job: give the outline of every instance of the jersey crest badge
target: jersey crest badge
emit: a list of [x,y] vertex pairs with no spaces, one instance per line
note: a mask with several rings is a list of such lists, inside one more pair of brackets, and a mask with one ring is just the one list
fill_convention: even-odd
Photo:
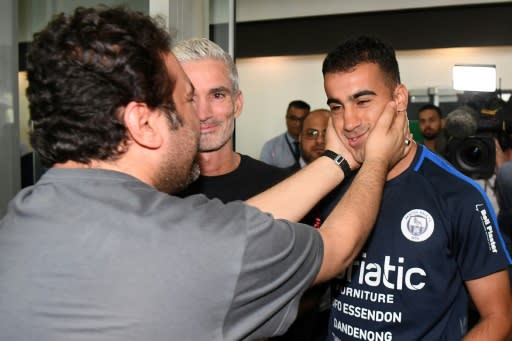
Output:
[[428,239],[432,234],[434,230],[434,221],[431,215],[427,211],[420,209],[414,209],[405,214],[401,221],[401,230],[403,235],[409,240],[415,242],[422,242]]

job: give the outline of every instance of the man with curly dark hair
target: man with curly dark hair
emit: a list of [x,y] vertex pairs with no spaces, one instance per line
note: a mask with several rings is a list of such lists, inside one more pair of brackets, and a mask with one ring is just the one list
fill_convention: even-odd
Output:
[[366,159],[348,194],[319,231],[295,222],[353,169],[359,166],[347,152],[332,130],[328,147],[334,150],[329,157],[321,157],[304,170],[247,202],[238,201],[227,204],[198,195],[183,199],[168,194],[183,188],[194,176],[194,160],[198,151],[199,121],[195,111],[194,88],[170,50],[170,37],[156,21],[142,14],[119,8],[79,9],[71,15],[58,15],[36,36],[29,57],[29,101],[34,128],[31,142],[49,169],[35,185],[24,189],[14,198],[0,224],[0,340],[231,340],[252,339],[284,332],[295,316],[300,296],[313,283],[327,280],[348,265],[363,243],[375,218],[386,172],[405,151],[406,117],[397,114],[394,106],[390,103],[369,138]]
[[[28,75],[29,85],[27,92],[31,117],[34,127],[31,136],[31,143],[40,156],[43,164],[47,166],[57,165],[70,161],[89,166],[94,161],[113,161],[127,150],[127,126],[120,120],[123,108],[131,108],[130,102],[138,109],[144,103],[144,109],[152,111],[158,110],[164,113],[172,130],[176,131],[183,126],[184,117],[177,112],[171,95],[176,85],[168,75],[165,55],[170,53],[170,37],[165,31],[154,29],[156,22],[140,14],[113,9],[100,14],[92,9],[78,9],[72,18],[62,14],[49,24],[47,29],[37,34],[28,57]],[[160,176],[167,177],[167,172],[163,171]],[[192,89],[188,86],[187,91],[191,94]]]

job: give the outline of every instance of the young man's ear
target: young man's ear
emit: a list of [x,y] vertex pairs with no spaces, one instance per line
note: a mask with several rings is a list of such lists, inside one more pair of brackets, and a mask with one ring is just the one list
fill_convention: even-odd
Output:
[[132,140],[136,143],[146,148],[155,149],[161,146],[163,141],[159,127],[159,115],[163,115],[158,111],[149,109],[145,103],[131,101],[125,108],[123,118],[124,123]]
[[397,110],[400,111],[405,111],[407,110],[408,102],[408,91],[404,84],[398,84],[394,91],[394,100],[396,101],[397,105]]

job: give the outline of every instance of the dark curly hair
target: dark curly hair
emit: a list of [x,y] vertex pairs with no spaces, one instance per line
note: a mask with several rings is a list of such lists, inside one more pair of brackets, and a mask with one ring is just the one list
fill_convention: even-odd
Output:
[[346,72],[350,70],[360,63],[373,63],[377,64],[386,76],[389,82],[388,86],[392,89],[395,85],[400,84],[400,77],[398,64],[394,49],[388,44],[374,37],[366,36],[362,36],[345,41],[330,52],[323,61],[322,70],[323,75],[334,72]]
[[101,7],[97,8],[77,8],[72,15],[61,14],[54,17],[47,27],[34,35],[34,40],[28,55],[28,86],[27,93],[33,129],[30,138],[33,147],[47,166],[68,161],[74,161],[87,164],[94,160],[114,159],[126,150],[126,130],[120,119],[123,107],[132,101],[146,103],[150,109],[162,109],[170,118],[172,128],[176,129],[181,122],[176,116],[172,95],[175,81],[169,77],[164,57],[166,53],[170,53],[171,37],[159,22],[143,14],[120,7],[112,8]]

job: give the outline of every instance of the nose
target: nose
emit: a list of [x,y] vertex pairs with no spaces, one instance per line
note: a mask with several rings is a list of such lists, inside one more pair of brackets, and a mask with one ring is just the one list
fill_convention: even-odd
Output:
[[319,145],[325,145],[325,135],[326,133],[324,132],[320,132],[322,133],[319,133],[317,137],[315,139],[316,144]]
[[355,110],[349,107],[346,107],[343,116],[344,126],[344,130],[347,131],[352,131],[356,129],[361,125],[361,119],[360,117]]
[[198,117],[201,122],[205,121],[211,117],[212,116],[211,111],[211,107],[209,101],[205,98],[201,96],[197,96],[194,100],[197,114]]

